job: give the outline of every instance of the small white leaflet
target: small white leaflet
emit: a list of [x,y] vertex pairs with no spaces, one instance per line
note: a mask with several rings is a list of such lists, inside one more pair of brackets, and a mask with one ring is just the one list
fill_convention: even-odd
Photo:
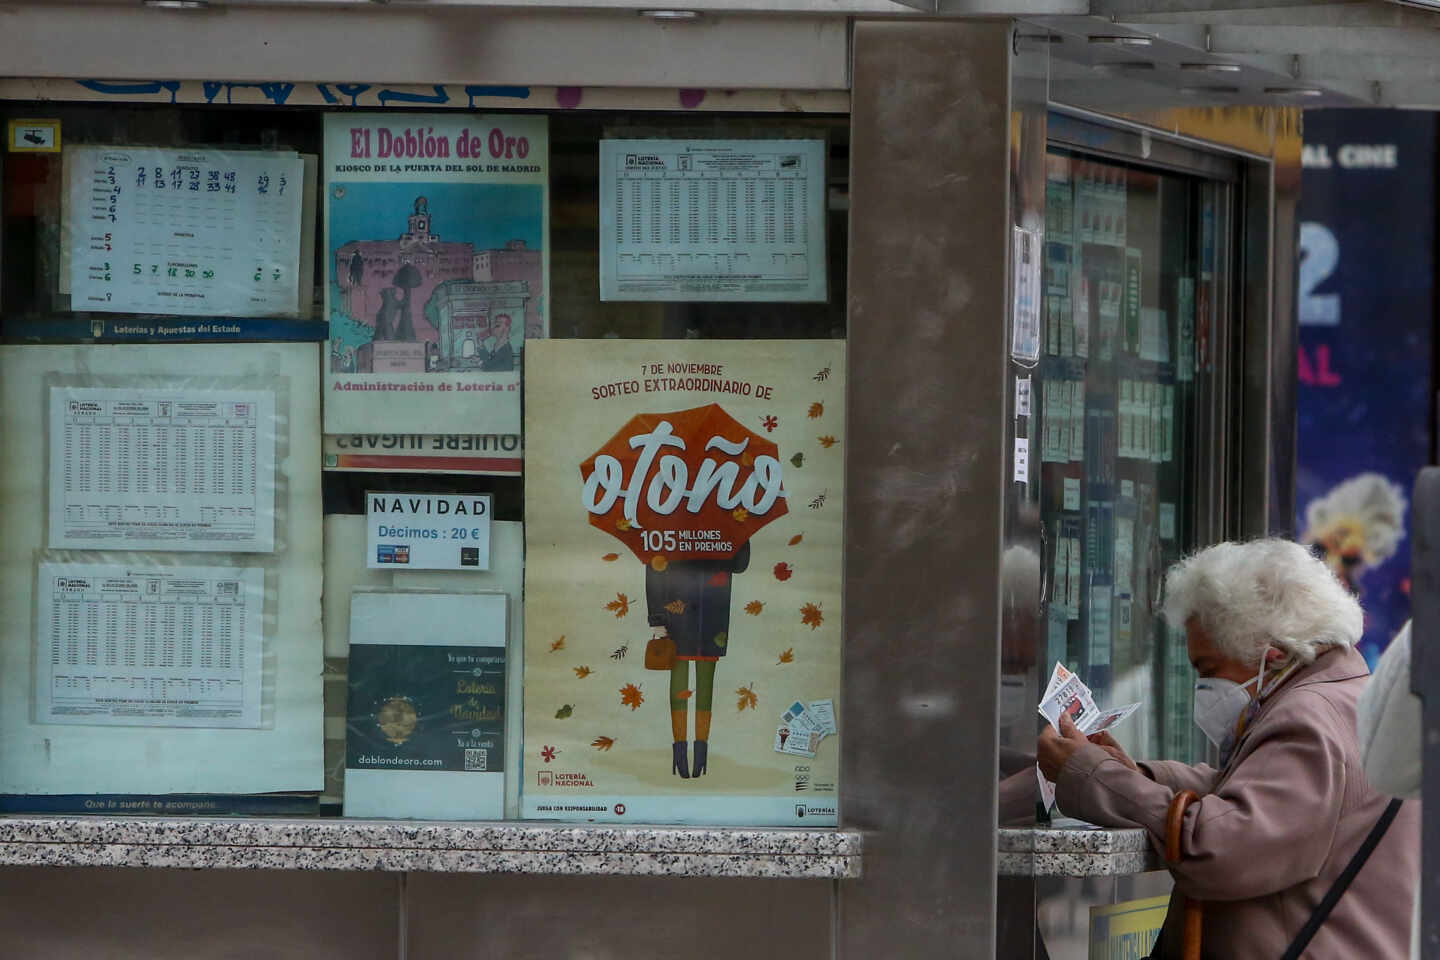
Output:
[[1080,479],[1073,477],[1064,477],[1063,482],[1063,509],[1067,511],[1078,511],[1080,507]]
[[1014,481],[1023,484],[1028,483],[1028,467],[1029,447],[1028,438],[1016,437],[1014,443]]
[[815,723],[823,735],[835,735],[838,731],[835,719],[833,701],[829,699],[809,701],[807,714]]
[[1016,378],[1015,387],[1015,417],[1029,417],[1031,413],[1031,391],[1032,381],[1030,376]]
[[1038,361],[1040,353],[1040,315],[1041,267],[1040,232],[1013,227],[1013,253],[1014,287],[1013,293],[1011,354],[1014,359],[1032,364]]

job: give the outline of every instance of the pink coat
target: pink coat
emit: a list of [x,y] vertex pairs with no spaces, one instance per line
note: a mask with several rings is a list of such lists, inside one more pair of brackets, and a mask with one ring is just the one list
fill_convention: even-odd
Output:
[[[1355,726],[1356,704],[1370,674],[1361,655],[1349,647],[1331,649],[1297,672],[1265,701],[1224,770],[1169,761],[1143,763],[1136,773],[1095,745],[1072,753],[1057,782],[1057,804],[1068,815],[1106,826],[1142,826],[1163,856],[1166,812],[1174,792],[1191,788],[1203,798],[1188,808],[1182,830],[1182,860],[1170,868],[1177,893],[1204,901],[1203,957],[1218,960],[1277,960],[1382,814],[1389,798],[1373,790],[1366,781]],[[1357,957],[1403,960],[1409,953],[1410,914],[1418,872],[1420,813],[1418,803],[1406,803],[1380,844],[1303,955],[1309,960],[1350,960]],[[1181,913],[1173,899],[1157,956],[1180,957]]]

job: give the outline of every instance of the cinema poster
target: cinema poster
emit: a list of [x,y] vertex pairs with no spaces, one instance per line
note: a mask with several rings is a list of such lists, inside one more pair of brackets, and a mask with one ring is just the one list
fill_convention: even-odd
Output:
[[549,340],[532,343],[526,369],[526,532],[523,817],[573,821],[822,826],[837,824],[839,739],[844,723],[840,694],[845,428],[845,353],[841,341],[727,341]]
[[520,428],[520,371],[527,345],[548,333],[549,222],[547,118],[523,115],[331,113],[325,117],[325,296],[330,340],[325,362],[324,431],[327,435],[519,434]]

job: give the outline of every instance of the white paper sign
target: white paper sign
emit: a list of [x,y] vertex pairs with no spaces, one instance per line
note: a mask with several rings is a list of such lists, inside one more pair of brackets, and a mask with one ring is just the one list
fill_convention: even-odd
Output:
[[825,241],[825,143],[821,140],[718,140],[640,139],[600,141],[600,292],[602,301],[824,301],[827,297]]
[[1041,322],[1040,316],[1042,271],[1041,254],[1041,235],[1037,232],[1015,227],[1013,231],[1013,257],[1014,283],[1011,354],[1015,359],[1030,362],[1038,361],[1040,352]]
[[1028,483],[1028,463],[1029,447],[1028,438],[1017,437],[1014,442],[1014,482]]
[[275,456],[275,397],[271,391],[89,388],[56,386],[49,390],[49,543],[54,548],[248,552],[270,553],[274,548]]
[[1063,509],[1069,511],[1077,511],[1080,507],[1080,478],[1066,477],[1063,481]]
[[226,728],[256,728],[261,724],[262,643],[264,572],[261,568],[205,567],[154,567],[131,569],[121,565],[40,563],[37,578],[38,648],[35,700],[39,723]]
[[1015,417],[1029,417],[1031,413],[1032,379],[1028,377],[1017,377],[1015,393]]
[[222,152],[202,149],[119,146],[66,147],[67,189],[65,220],[68,236],[72,309],[86,311],[215,316],[295,315],[299,310],[300,246],[304,164],[297,153],[269,151]]
[[450,495],[390,492],[367,492],[367,567],[374,569],[435,569],[480,571],[489,569],[492,508],[491,495]]

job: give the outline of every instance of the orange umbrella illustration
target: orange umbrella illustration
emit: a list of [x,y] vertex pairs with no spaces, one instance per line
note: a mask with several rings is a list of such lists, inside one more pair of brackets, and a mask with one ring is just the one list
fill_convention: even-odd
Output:
[[[594,454],[581,463],[582,498],[592,525],[621,540],[644,565],[645,604],[650,634],[645,667],[670,672],[669,718],[672,736],[671,773],[686,780],[707,775],[716,666],[731,648],[730,613],[733,578],[749,568],[750,538],[762,527],[787,513],[778,445],[743,426],[716,403],[685,410],[635,415]],[[692,702],[695,710],[694,765],[689,762],[688,718]]]
[[661,571],[671,560],[727,558],[738,552],[759,529],[789,512],[782,488],[781,461],[776,443],[742,425],[716,403],[669,413],[639,413],[579,466],[590,524],[622,541],[642,561]]

